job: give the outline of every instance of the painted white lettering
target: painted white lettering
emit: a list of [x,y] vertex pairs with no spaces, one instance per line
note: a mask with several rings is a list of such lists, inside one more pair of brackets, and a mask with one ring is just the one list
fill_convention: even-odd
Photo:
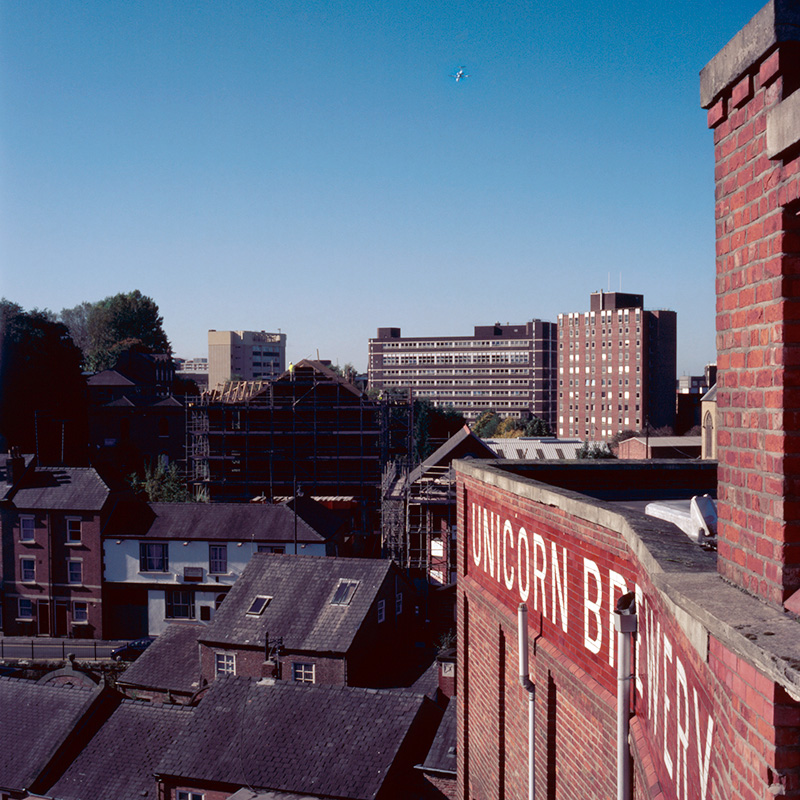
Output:
[[512,525],[509,520],[506,520],[503,527],[503,556],[502,560],[503,564],[503,570],[505,585],[508,590],[512,590],[514,583],[514,575],[515,571],[512,564],[510,574],[508,570],[509,562],[507,547],[509,540],[512,549],[514,549],[514,538]]
[[551,590],[552,596],[552,622],[555,624],[557,620],[556,605],[557,599],[561,617],[561,624],[563,632],[568,632],[567,589],[567,555],[566,548],[562,548],[563,575],[559,568],[557,554],[557,548],[555,543],[551,543],[551,573],[553,585]]
[[712,717],[709,715],[707,726],[705,748],[701,747],[701,736],[700,717],[697,691],[693,688],[693,693],[695,724],[695,728],[697,743],[698,762],[700,777],[700,800],[705,800],[707,792],[708,779],[709,775],[709,766],[714,723]]
[[[494,555],[495,551],[493,542],[494,534],[493,515],[485,509],[483,511],[483,547],[484,553],[483,566],[484,572],[488,571],[491,577],[494,577],[494,568],[495,564]],[[492,526],[490,531],[490,521]]]
[[676,656],[676,749],[676,797],[680,800],[681,796],[681,787],[683,787],[683,800],[687,800],[688,784],[688,759],[687,755],[689,742],[688,734],[689,722],[689,709],[686,673],[680,658]]
[[642,630],[644,619],[645,610],[643,593],[640,587],[636,584],[635,591],[636,607],[639,631],[635,648],[635,653],[634,657],[635,663],[635,684],[638,695],[643,699],[644,693],[643,683],[641,679],[640,662],[640,656],[642,637],[643,635]]
[[662,689],[663,695],[663,747],[664,761],[670,778],[673,778],[673,762],[668,747],[668,731],[671,705],[668,684],[668,673],[667,662],[672,663],[672,648],[671,643],[665,634],[663,641],[663,685]]
[[539,592],[541,589],[541,611],[544,617],[547,617],[547,605],[545,587],[545,581],[547,570],[547,557],[544,540],[540,534],[534,533],[533,537],[534,541],[533,556],[534,588],[534,609],[539,611]]
[[472,553],[474,562],[476,566],[480,565],[481,559],[481,541],[480,524],[481,510],[474,502],[472,505]]
[[[527,533],[524,527],[520,527],[518,536],[517,559],[517,577],[519,594],[521,602],[526,602],[529,596],[530,582],[530,553],[528,537]],[[525,567],[525,582],[523,587],[523,585],[523,563]],[[523,543],[524,545],[524,559],[523,556]]]
[[656,625],[654,619],[654,614],[648,608],[647,619],[647,664],[648,686],[648,715],[651,721],[654,737],[657,733],[658,727],[658,702],[660,655],[660,640],[661,636],[660,623]]
[[627,585],[623,576],[613,570],[609,570],[609,644],[608,663],[612,668],[615,662],[614,631],[614,610],[616,607],[616,589],[620,590],[620,595],[627,593]]
[[497,582],[500,583],[501,579],[501,571],[500,567],[501,561],[501,524],[500,515],[496,514],[496,524],[494,527],[495,532],[494,539],[496,546],[496,566],[497,564],[496,576]]
[[[602,641],[602,625],[600,615],[600,610],[602,603],[602,589],[600,573],[596,563],[584,557],[584,646],[591,652],[596,654],[600,652]],[[594,618],[593,626],[596,631],[596,636],[591,638],[589,631],[591,614]],[[594,582],[594,591],[590,592],[590,575]],[[594,600],[590,599],[593,595]]]

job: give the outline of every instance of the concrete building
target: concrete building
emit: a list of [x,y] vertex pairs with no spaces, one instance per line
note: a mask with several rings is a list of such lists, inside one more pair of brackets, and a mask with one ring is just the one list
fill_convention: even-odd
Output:
[[473,421],[484,411],[493,410],[503,417],[540,417],[553,427],[556,414],[555,391],[556,325],[536,319],[525,324],[476,326],[472,336],[424,337],[401,337],[401,328],[379,328],[377,337],[369,341],[369,384],[372,389],[406,391],[414,398],[424,398],[441,408],[451,407]]
[[286,334],[248,331],[226,331],[208,330],[208,386],[212,389],[218,385],[233,380],[274,379],[284,372],[286,365],[285,353],[286,347]]
[[591,294],[590,311],[558,315],[558,436],[562,438],[574,436],[594,441],[611,439],[618,432],[628,429],[639,430],[649,423],[651,427],[674,426],[675,416],[676,358],[676,312],[663,310],[645,311],[642,295],[600,291]]
[[[458,798],[546,797],[555,799],[726,800],[800,796],[800,545],[798,392],[796,363],[800,345],[800,296],[796,291],[800,246],[800,1],[772,0],[701,73],[701,98],[714,133],[716,182],[718,381],[717,463],[704,461],[562,463],[458,462]],[[717,483],[717,552],[706,549],[672,523],[640,514],[642,500],[679,500],[681,493],[712,494]],[[610,318],[618,329],[616,308]]]

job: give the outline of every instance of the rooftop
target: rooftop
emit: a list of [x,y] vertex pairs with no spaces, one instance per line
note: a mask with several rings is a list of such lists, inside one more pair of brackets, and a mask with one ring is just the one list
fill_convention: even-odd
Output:
[[109,486],[93,467],[37,467],[26,474],[17,486],[6,493],[4,500],[9,501],[18,509],[31,509],[99,511],[105,503],[111,490]]

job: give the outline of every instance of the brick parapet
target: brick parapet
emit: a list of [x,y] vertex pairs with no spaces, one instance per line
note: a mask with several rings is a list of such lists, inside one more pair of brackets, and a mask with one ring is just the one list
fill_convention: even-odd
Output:
[[[581,574],[583,558],[596,559],[595,542],[608,553],[605,562],[597,562],[604,579],[612,569],[638,591],[640,655],[635,670],[640,679],[634,690],[634,796],[639,800],[676,799],[685,795],[683,775],[689,774],[688,796],[730,800],[774,796],[800,797],[800,702],[800,677],[797,673],[797,621],[722,581],[706,553],[686,545],[683,536],[670,526],[513,475],[491,462],[459,463],[459,689],[459,797],[481,798],[522,795],[524,780],[526,694],[518,686],[515,605],[491,575],[474,564],[472,502],[476,500],[503,517],[544,537],[549,559],[551,543],[568,551],[566,573]],[[564,751],[612,775],[614,768],[614,716],[615,676],[605,638],[598,653],[589,652],[581,639],[585,634],[586,588],[569,578],[567,604],[573,610],[568,631],[561,630],[558,617],[533,614],[533,592],[528,596],[532,678],[537,686],[537,791],[549,797],[572,797],[577,785],[583,798],[613,796],[613,786],[581,783]],[[609,584],[605,584],[602,614],[609,614]],[[504,795],[498,792],[501,762]],[[499,742],[504,727],[505,747]]]
[[793,434],[800,419],[800,384],[792,369],[800,364],[800,226],[797,216],[800,194],[800,162],[797,149],[784,134],[771,136],[783,149],[779,157],[769,157],[768,140],[778,124],[775,115],[800,84],[800,44],[796,43],[791,23],[800,19],[797,3],[769,3],[704,71],[704,102],[714,134],[718,377],[717,381],[719,486],[719,571],[729,580],[778,607],[800,586],[800,526],[797,521],[800,507],[800,437]]

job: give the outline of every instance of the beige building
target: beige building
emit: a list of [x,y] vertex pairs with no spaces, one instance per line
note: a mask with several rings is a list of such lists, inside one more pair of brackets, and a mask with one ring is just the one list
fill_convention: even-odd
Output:
[[286,334],[279,333],[244,331],[226,331],[208,330],[208,367],[210,388],[230,380],[274,379],[285,371]]

